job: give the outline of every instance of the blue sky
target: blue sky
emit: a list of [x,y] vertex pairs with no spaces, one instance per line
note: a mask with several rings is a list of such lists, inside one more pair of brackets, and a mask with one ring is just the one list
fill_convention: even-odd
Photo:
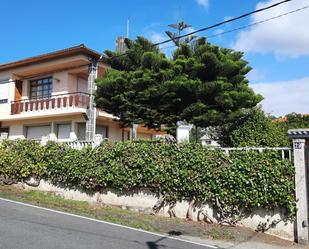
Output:
[[[279,1],[280,0],[252,0],[248,1],[240,0],[158,0],[103,1],[99,0],[86,1],[82,0],[51,0],[47,1],[35,0],[2,0],[0,20],[1,25],[0,54],[0,64],[76,45],[82,43],[98,51],[103,51],[107,49],[114,49],[116,37],[126,33],[126,19],[130,16],[130,39],[140,35],[145,36],[154,41],[159,41],[166,38],[163,31],[167,30],[167,25],[182,20],[193,25],[193,29],[198,29],[244,13]],[[249,29],[210,39],[210,41],[221,46],[239,49],[246,52],[245,57],[254,69],[248,76],[254,89],[263,94],[266,98],[263,104],[266,111],[281,115],[292,111],[309,113],[309,102],[290,107],[290,101],[299,101],[309,89],[309,29],[304,25],[309,16],[309,9],[302,11]],[[293,2],[267,12],[200,34],[206,36],[281,14],[304,6],[309,5],[309,0],[294,0]],[[279,89],[282,95],[272,97]],[[281,90],[283,86],[290,89],[285,92]]]

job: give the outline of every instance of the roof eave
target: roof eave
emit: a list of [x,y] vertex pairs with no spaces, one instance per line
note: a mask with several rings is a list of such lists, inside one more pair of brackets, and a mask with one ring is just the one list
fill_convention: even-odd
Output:
[[87,47],[83,44],[80,44],[80,45],[61,50],[32,57],[0,65],[0,72],[3,71],[10,69],[29,65],[40,62],[43,62],[64,57],[77,54],[82,54],[93,57],[96,59],[99,59],[101,55],[98,52]]

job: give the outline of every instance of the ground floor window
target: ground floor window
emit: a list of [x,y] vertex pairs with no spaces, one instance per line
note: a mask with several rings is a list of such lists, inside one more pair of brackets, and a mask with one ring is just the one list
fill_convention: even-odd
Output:
[[125,141],[130,140],[130,132],[125,130],[122,130],[122,141]]
[[61,140],[63,140],[70,139],[71,125],[72,124],[58,124],[57,127],[57,138]]
[[9,135],[9,128],[7,127],[4,127],[0,128],[0,137],[3,139],[7,139]]
[[0,129],[0,133],[9,133],[9,128],[7,127],[1,127]]
[[40,126],[30,126],[26,127],[26,138],[28,139],[41,140],[42,136],[48,136],[50,133],[51,132],[50,125],[42,125]]
[[86,127],[86,123],[78,123],[77,126],[77,136],[78,140],[85,140]]
[[108,136],[108,127],[103,125],[97,125],[96,128],[96,134],[99,134],[103,136],[103,138],[107,138]]
[[[85,140],[86,128],[86,123],[78,123],[77,126],[77,136],[78,140]],[[101,125],[97,125],[96,128],[96,134],[99,134],[103,136],[103,138],[107,138],[108,136],[108,126]]]

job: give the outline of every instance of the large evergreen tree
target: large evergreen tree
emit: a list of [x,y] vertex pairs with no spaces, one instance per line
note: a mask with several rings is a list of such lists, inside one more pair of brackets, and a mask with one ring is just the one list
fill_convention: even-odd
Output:
[[190,44],[181,44],[175,51],[172,58],[168,58],[157,48],[153,46],[151,42],[139,36],[135,41],[125,40],[128,49],[126,53],[122,55],[106,50],[106,62],[110,64],[113,69],[108,70],[105,76],[97,81],[98,88],[96,95],[96,102],[98,107],[119,117],[124,126],[128,126],[134,123],[143,124],[150,128],[159,128],[163,125],[174,128],[178,120],[182,120],[200,127],[224,124],[232,121],[241,116],[245,111],[257,105],[262,99],[261,95],[256,95],[248,85],[246,75],[251,69],[243,58],[243,53],[215,46],[207,42],[205,38],[200,38]]

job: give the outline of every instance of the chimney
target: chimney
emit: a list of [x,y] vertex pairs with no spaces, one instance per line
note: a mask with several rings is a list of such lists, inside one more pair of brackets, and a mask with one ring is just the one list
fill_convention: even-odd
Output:
[[119,53],[124,53],[127,49],[126,45],[125,44],[125,38],[121,36],[117,38],[116,43],[116,52]]

